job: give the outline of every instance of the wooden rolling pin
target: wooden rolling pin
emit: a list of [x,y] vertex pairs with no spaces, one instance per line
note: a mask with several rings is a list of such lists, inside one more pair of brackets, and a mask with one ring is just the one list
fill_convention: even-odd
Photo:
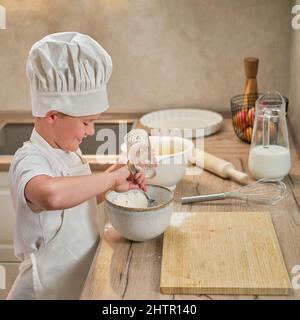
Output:
[[235,169],[233,165],[229,162],[196,148],[193,149],[193,156],[188,160],[192,163],[223,178],[231,179],[239,183],[244,185],[249,183],[250,179],[248,175]]

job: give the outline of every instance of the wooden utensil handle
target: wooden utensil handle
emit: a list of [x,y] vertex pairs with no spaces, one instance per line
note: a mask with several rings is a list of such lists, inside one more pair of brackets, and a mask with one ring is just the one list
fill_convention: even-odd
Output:
[[245,73],[247,78],[256,78],[258,70],[259,60],[259,59],[251,57],[248,57],[244,59],[244,61]]

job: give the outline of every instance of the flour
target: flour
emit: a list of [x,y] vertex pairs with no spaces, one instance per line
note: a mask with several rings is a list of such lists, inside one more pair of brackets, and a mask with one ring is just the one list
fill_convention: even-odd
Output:
[[184,225],[186,219],[190,217],[191,215],[191,213],[189,212],[174,212],[172,215],[170,223],[170,226],[177,228],[179,228]]
[[146,197],[142,192],[135,190],[132,191],[118,194],[118,195],[114,201],[114,203],[120,206],[134,208],[147,208],[148,206],[148,202]]

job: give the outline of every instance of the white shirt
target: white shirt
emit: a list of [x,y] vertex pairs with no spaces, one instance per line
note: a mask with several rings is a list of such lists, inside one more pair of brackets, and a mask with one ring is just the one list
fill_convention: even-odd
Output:
[[[35,214],[30,208],[25,198],[24,191],[26,184],[34,177],[40,175],[47,175],[53,177],[61,175],[51,160],[45,157],[34,144],[36,143],[44,147],[53,149],[66,165],[70,168],[78,166],[81,162],[80,157],[74,152],[67,152],[61,149],[54,148],[33,129],[30,140],[35,143],[25,143],[15,154],[9,170],[9,177],[11,193],[14,206],[16,213],[16,224],[14,245],[15,249],[15,254],[19,259],[23,260],[28,257],[30,253],[39,248],[39,246],[47,243],[53,238],[60,227],[62,220],[62,210],[44,211]],[[81,155],[80,148],[77,152]]]

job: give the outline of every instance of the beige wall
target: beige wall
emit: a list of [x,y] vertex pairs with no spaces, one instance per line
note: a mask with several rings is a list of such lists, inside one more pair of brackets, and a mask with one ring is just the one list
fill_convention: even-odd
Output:
[[89,34],[101,43],[113,57],[114,69],[109,86],[109,95],[112,112],[143,112],[161,108],[185,106],[205,107],[217,110],[229,110],[229,100],[231,96],[242,92],[244,83],[243,57],[248,56],[257,56],[260,60],[258,81],[260,90],[275,89],[280,91],[284,94],[288,94],[289,64],[290,9],[290,0],[94,0],[0,0],[7,10],[7,30],[0,30],[0,110],[30,110],[30,100],[27,81],[25,74],[25,65],[28,52],[33,43],[49,33],[74,30]]
[[[300,144],[300,29],[298,30],[293,30],[291,34],[290,65],[290,74],[289,95],[290,99],[289,120],[293,127],[299,146]],[[300,0],[293,0],[292,3],[294,5],[300,5]]]

